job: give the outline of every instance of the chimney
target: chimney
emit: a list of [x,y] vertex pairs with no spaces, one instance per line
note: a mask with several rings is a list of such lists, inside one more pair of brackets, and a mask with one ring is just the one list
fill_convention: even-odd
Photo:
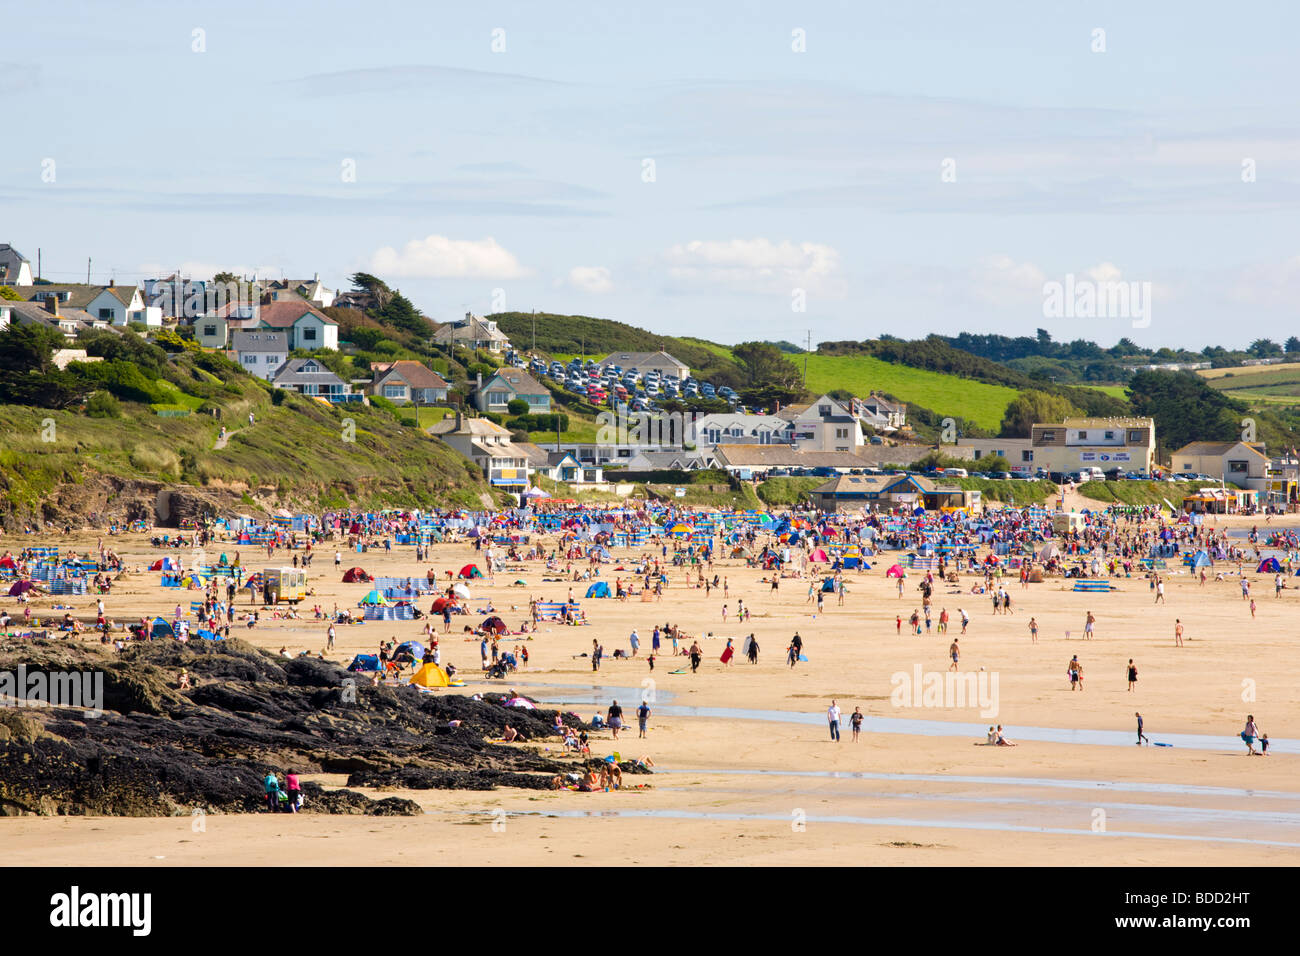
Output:
[[59,315],[58,308],[58,301],[56,295],[50,295],[43,299],[45,310],[50,314],[57,317]]
[[111,278],[108,284],[108,288],[113,288],[115,285],[115,279]]
[[458,432],[462,430],[464,420],[462,411],[458,406],[455,417],[455,421],[456,431]]

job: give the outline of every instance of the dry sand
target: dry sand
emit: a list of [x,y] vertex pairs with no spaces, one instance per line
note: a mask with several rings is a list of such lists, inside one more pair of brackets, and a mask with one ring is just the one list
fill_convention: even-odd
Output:
[[[583,600],[591,626],[544,625],[528,645],[532,664],[504,683],[532,696],[565,699],[587,719],[618,696],[633,728],[615,745],[606,730],[595,735],[593,752],[652,757],[659,774],[626,779],[650,788],[610,793],[401,792],[428,809],[424,818],[211,815],[203,819],[33,818],[0,819],[0,847],[10,864],[152,865],[389,863],[1020,864],[1293,864],[1300,856],[1300,791],[1292,730],[1300,719],[1300,664],[1291,653],[1300,588],[1274,599],[1271,575],[1248,574],[1259,610],[1253,621],[1235,579],[1201,585],[1171,563],[1162,606],[1141,576],[1123,579],[1111,594],[1072,593],[1060,579],[1023,588],[1009,580],[1014,615],[992,615],[989,597],[967,593],[977,578],[964,574],[961,595],[937,586],[933,606],[953,615],[950,635],[908,636],[906,618],[921,602],[912,573],[903,600],[882,572],[893,560],[888,554],[865,573],[848,572],[844,607],[828,594],[823,615],[807,599],[807,582],[784,578],[776,595],[740,562],[716,562],[730,595],[684,586],[685,570],[675,568],[661,602]],[[890,698],[894,673],[947,672],[947,646],[960,629],[958,607],[973,618],[962,646],[961,669],[998,676],[997,714],[984,717],[977,707],[895,707]],[[543,584],[540,563],[471,583],[473,609],[492,604],[512,629],[528,616],[528,596],[557,600],[587,584]],[[192,593],[161,589],[156,571],[126,580],[106,603],[118,621],[188,606]],[[672,622],[701,639],[706,659],[698,674],[672,674],[681,663],[663,655],[652,675],[644,659],[654,623]],[[324,649],[324,621],[266,621],[238,635],[269,649]],[[420,639],[423,621],[340,626],[334,659],[344,662],[388,639]],[[331,547],[321,547],[308,577],[323,608],[354,606],[369,586],[341,584]],[[409,546],[361,555],[343,551],[343,567],[359,564],[376,575],[424,575]],[[463,670],[470,694],[490,687],[478,677],[478,642],[455,632],[442,640],[443,657]],[[1125,746],[1025,739],[1029,727],[1123,732]],[[759,665],[718,663],[725,639],[753,632],[762,648]],[[1265,758],[1247,756],[1238,735],[1249,712],[1281,750]],[[1180,734],[1213,736],[1209,746],[1138,747],[1131,744],[1138,709],[1154,742]],[[142,535],[109,539],[130,565],[146,566],[159,555]],[[470,546],[434,546],[432,565],[441,575],[475,559]],[[942,722],[1003,726],[1016,748],[974,746],[984,738]],[[924,720],[931,734],[872,731],[870,718]],[[653,695],[649,739],[637,740],[632,714],[643,691]],[[830,742],[824,715],[832,697],[844,711],[844,741]],[[790,671],[783,652],[797,629],[809,660]],[[1074,653],[1084,664],[1085,690],[1071,693],[1064,671]],[[609,657],[637,628],[643,656],[626,662]],[[857,705],[869,716],[868,731],[851,743],[847,717]],[[599,638],[607,656],[598,676],[583,656]],[[1124,668],[1133,657],[1141,673],[1136,692],[1128,692]],[[244,545],[244,565],[283,564],[283,553],[268,563]],[[1097,615],[1095,639],[1081,640],[1087,611]],[[93,597],[58,599],[93,615]],[[747,625],[733,620],[738,598],[753,611]],[[1186,647],[1174,647],[1174,619],[1186,624]],[[730,711],[771,711],[770,719],[747,719]],[[38,542],[9,536],[2,545],[16,549]],[[1029,617],[1041,625],[1038,645],[1030,644]],[[73,537],[74,548],[93,548],[95,538]],[[483,617],[453,618],[454,631]],[[718,708],[704,716],[680,708]]]

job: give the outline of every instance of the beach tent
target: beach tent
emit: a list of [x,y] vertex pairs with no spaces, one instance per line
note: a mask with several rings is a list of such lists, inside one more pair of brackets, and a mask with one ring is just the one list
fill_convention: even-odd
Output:
[[441,613],[448,604],[452,602],[447,598],[441,596],[434,600],[431,609],[431,613]]
[[26,580],[15,582],[10,588],[8,592],[9,596],[18,596],[23,594],[34,587],[33,582]]
[[480,626],[484,630],[493,632],[497,634],[507,634],[508,628],[499,616],[492,616],[485,619]]
[[410,684],[417,686],[430,687],[446,687],[451,686],[451,682],[446,672],[441,667],[429,662],[424,664],[410,677]]
[[371,590],[359,604],[364,605],[391,606],[391,602],[386,599],[378,590]]
[[586,593],[586,598],[606,598],[610,597],[610,589],[606,582],[601,581],[595,583],[590,586]]
[[343,583],[369,582],[371,579],[370,575],[360,567],[353,567],[345,572],[342,579]]
[[904,573],[900,565],[894,564],[886,572],[886,577],[903,577]]
[[406,641],[396,647],[394,654],[397,655],[406,652],[410,654],[416,662],[420,662],[424,656],[425,652],[425,648],[423,644],[417,641]]
[[1212,562],[1208,554],[1205,550],[1198,550],[1187,563],[1193,570],[1212,566]]
[[0,559],[0,568],[9,569],[16,569],[17,565],[13,557],[6,555]]
[[827,553],[824,549],[818,548],[812,551],[809,557],[810,561],[826,563],[830,560]]
[[835,581],[833,577],[825,577],[822,584],[821,591],[827,593],[833,593],[835,590]]
[[158,617],[151,623],[150,634],[151,638],[175,637],[173,628],[171,624],[163,618]]
[[459,571],[458,577],[463,579],[482,578],[484,574],[473,564],[468,564]]
[[452,593],[456,596],[464,600],[469,600],[471,597],[469,589],[464,585],[459,583],[452,586]]
[[355,672],[362,671],[377,671],[380,667],[378,655],[369,655],[357,654],[346,670]]
[[1277,573],[1281,571],[1281,565],[1276,557],[1270,557],[1263,560],[1257,568],[1257,573]]
[[1039,551],[1038,558],[1041,561],[1046,562],[1055,558],[1058,559],[1061,557],[1061,552],[1058,546],[1053,542],[1049,542]]

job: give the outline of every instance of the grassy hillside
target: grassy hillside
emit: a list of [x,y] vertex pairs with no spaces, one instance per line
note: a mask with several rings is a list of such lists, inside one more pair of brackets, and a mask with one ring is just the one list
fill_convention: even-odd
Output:
[[1234,398],[1254,404],[1300,404],[1300,363],[1289,363],[1284,365],[1262,366],[1229,369],[1205,370],[1220,373],[1211,377],[1203,374],[1211,386]]
[[1166,499],[1175,506],[1180,506],[1184,497],[1200,487],[1218,487],[1218,482],[1181,482],[1127,481],[1088,481],[1077,487],[1081,496],[1106,504],[1116,503],[1136,505],[1155,505],[1164,506]]
[[799,367],[807,358],[807,386],[812,391],[822,393],[835,389],[845,389],[863,397],[874,389],[891,394],[899,400],[923,406],[941,417],[967,418],[984,428],[997,431],[1007,404],[1019,394],[1015,388],[976,382],[953,375],[897,365],[868,355],[823,355],[814,353],[806,356],[796,356],[792,359]]

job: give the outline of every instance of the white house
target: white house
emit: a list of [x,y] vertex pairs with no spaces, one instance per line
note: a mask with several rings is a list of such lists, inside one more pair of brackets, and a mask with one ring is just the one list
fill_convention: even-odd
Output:
[[518,446],[512,441],[508,430],[484,418],[465,419],[458,411],[454,417],[449,417],[429,428],[427,432],[441,439],[475,464],[492,485],[521,493],[528,485],[532,469],[528,449]]
[[791,423],[775,415],[714,413],[702,416],[693,422],[688,433],[688,438],[698,446],[714,446],[720,444],[789,444]]
[[0,244],[0,285],[25,286],[33,286],[34,278],[29,260],[8,243]]
[[775,413],[790,423],[789,440],[798,451],[838,452],[853,452],[865,443],[858,420],[844,404],[828,395],[822,395],[811,403],[788,406]]
[[656,352],[627,352],[611,353],[597,364],[602,370],[608,366],[618,365],[623,371],[634,369],[641,375],[651,371],[658,371],[663,378],[681,381],[690,376],[690,370],[687,365],[664,351],[660,350]]
[[441,346],[455,346],[470,349],[480,349],[495,353],[501,352],[509,348],[510,344],[507,336],[498,329],[496,321],[482,318],[466,313],[465,319],[449,322],[436,329],[433,336],[434,342]]
[[289,350],[286,332],[257,329],[255,330],[235,330],[231,336],[231,357],[248,373],[269,381],[273,380],[277,371],[288,361]]
[[289,351],[300,349],[310,351],[321,349],[338,350],[338,323],[306,302],[300,301],[272,301],[263,303],[257,310],[256,326],[261,329],[282,331],[286,334]]
[[77,284],[33,286],[20,291],[27,300],[43,304],[50,300],[61,306],[83,310],[96,319],[117,327],[123,327],[131,323],[142,323],[156,328],[162,325],[161,308],[146,306],[139,287],[118,286],[111,281],[107,286]]

